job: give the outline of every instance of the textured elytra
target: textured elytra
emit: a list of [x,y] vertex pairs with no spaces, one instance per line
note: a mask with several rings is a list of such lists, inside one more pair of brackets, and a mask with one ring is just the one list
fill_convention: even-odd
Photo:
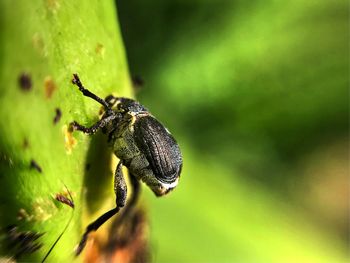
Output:
[[160,122],[150,115],[137,118],[134,124],[134,139],[138,147],[146,157],[155,176],[158,179],[164,183],[173,183],[180,174],[182,163],[182,159],[180,154],[180,150],[178,145],[173,137]]

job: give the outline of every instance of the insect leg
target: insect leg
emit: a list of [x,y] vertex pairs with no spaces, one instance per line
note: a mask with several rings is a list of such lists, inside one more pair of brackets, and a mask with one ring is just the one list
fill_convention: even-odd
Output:
[[78,130],[83,132],[87,134],[92,134],[96,133],[99,129],[105,127],[108,123],[114,119],[115,119],[119,116],[116,114],[112,114],[114,115],[109,115],[103,118],[92,126],[90,127],[86,127],[82,125],[81,125],[75,121],[73,121],[70,125],[70,127],[74,130]]
[[101,216],[96,220],[87,226],[87,227],[84,234],[83,235],[79,244],[75,251],[75,254],[78,255],[81,253],[85,246],[88,238],[89,233],[95,231],[102,225],[118,212],[119,212],[120,208],[124,206],[126,201],[127,188],[122,172],[122,162],[119,162],[116,169],[115,176],[114,188],[116,193],[117,199],[116,204],[117,202],[117,207],[107,212]]
[[117,213],[120,209],[121,208],[117,207],[113,209],[112,209],[105,213],[93,222],[87,226],[87,227],[84,234],[83,235],[80,242],[77,247],[75,251],[75,255],[77,256],[81,253],[84,248],[86,244],[89,233],[95,231],[108,220]]
[[114,182],[114,189],[116,197],[116,201],[117,207],[124,207],[125,203],[126,203],[127,191],[127,187],[122,171],[122,161],[120,161],[117,166],[115,173]]
[[72,83],[76,85],[83,94],[83,95],[91,98],[104,106],[106,110],[110,110],[110,107],[108,103],[104,100],[88,90],[89,89],[84,88],[84,87],[81,82],[79,78],[78,74],[73,74],[73,76]]
[[113,224],[112,229],[117,229],[124,221],[129,215],[136,204],[140,193],[140,183],[136,178],[136,177],[131,174],[130,175],[130,181],[132,189],[132,194],[131,192],[130,198],[121,212],[121,213],[117,219]]

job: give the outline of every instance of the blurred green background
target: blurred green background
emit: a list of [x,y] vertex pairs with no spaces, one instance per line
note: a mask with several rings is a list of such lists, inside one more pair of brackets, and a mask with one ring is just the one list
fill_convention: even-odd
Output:
[[129,1],[117,1],[119,20],[127,53],[131,75],[143,77],[144,86],[137,94],[138,99],[172,131],[183,149],[184,167],[178,188],[167,197],[156,199],[148,189],[144,190],[150,221],[151,243],[154,262],[346,262],[349,258],[349,199],[348,133],[349,11],[348,1],[233,1],[192,0],[188,1],[133,0]]

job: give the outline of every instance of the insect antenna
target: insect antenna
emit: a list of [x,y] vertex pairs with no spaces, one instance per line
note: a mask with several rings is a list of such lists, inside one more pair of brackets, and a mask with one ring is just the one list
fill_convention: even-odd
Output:
[[78,74],[74,73],[73,76],[72,83],[77,86],[78,86],[79,90],[83,93],[83,95],[91,98],[99,103],[104,106],[107,111],[110,111],[111,109],[109,104],[104,100],[88,90],[88,89],[85,88],[81,82],[79,77]]

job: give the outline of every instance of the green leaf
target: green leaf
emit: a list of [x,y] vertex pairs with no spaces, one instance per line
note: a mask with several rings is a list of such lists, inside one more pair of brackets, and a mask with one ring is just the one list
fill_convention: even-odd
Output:
[[[124,50],[117,22],[116,9],[113,1],[64,1],[52,0],[14,1],[0,0],[1,31],[0,36],[0,120],[0,224],[2,228],[0,247],[3,257],[7,258],[11,257],[20,250],[18,242],[8,247],[7,239],[11,236],[5,228],[11,225],[17,226],[17,234],[29,231],[44,234],[35,241],[26,243],[28,250],[37,244],[42,245],[34,254],[24,253],[19,260],[41,261],[64,229],[73,213],[73,218],[63,236],[47,259],[56,262],[68,262],[72,260],[74,249],[87,222],[82,223],[82,214],[88,220],[97,209],[109,204],[114,197],[111,182],[111,157],[104,144],[100,144],[101,136],[91,139],[80,133],[71,134],[67,132],[68,124],[74,120],[86,125],[90,125],[99,118],[100,105],[84,96],[71,83],[72,73],[78,73],[84,85],[99,96],[104,97],[112,93],[119,96],[131,96],[131,88]],[[56,194],[62,194],[69,197],[68,190],[74,199],[75,209],[59,202],[55,198]],[[57,109],[61,110],[61,119],[54,121]],[[85,207],[85,198],[95,201]],[[98,178],[97,184],[93,182],[92,177]],[[91,167],[88,173],[86,170],[87,165]],[[35,167],[34,163],[41,167]]]

